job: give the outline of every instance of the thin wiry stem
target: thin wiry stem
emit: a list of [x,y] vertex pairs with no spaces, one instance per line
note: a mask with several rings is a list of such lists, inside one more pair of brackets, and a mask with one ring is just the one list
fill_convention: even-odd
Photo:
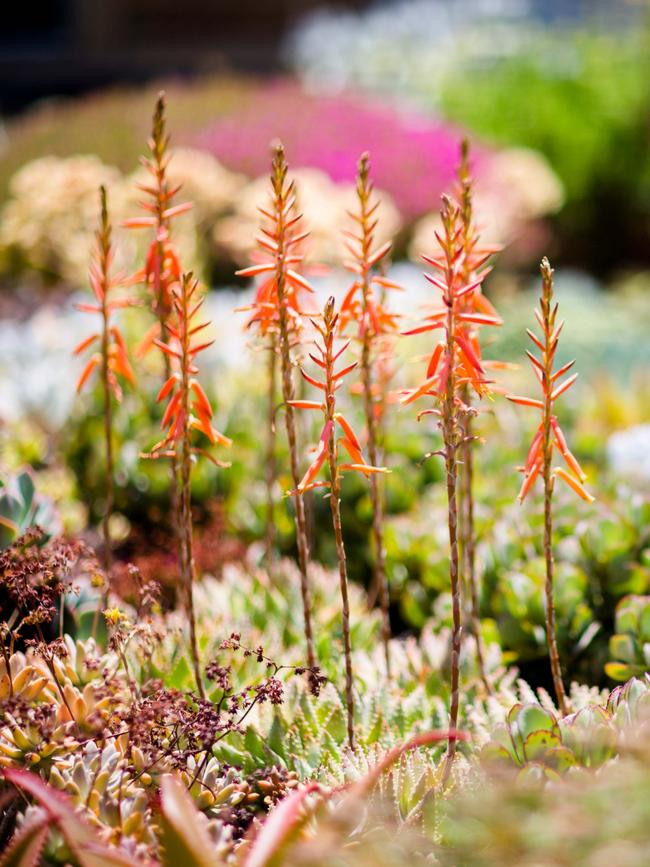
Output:
[[341,483],[338,462],[338,446],[336,436],[335,414],[336,410],[333,343],[336,320],[334,313],[334,299],[330,298],[326,306],[324,319],[325,331],[325,360],[326,388],[325,392],[326,402],[326,422],[331,426],[327,442],[327,448],[330,478],[330,505],[336,546],[342,607],[342,627],[344,643],[345,667],[345,687],[347,714],[347,729],[349,748],[354,749],[354,705],[352,655],[350,624],[350,611],[345,547],[343,539],[340,507]]
[[442,416],[441,421],[444,449],[448,506],[448,525],[450,552],[449,563],[452,600],[452,622],[450,706],[449,721],[450,734],[443,771],[442,786],[446,786],[450,776],[456,749],[456,736],[460,697],[460,659],[462,632],[461,607],[461,588],[459,570],[457,487],[457,460],[459,433],[459,424],[457,398],[457,384],[454,360],[456,351],[455,343],[456,329],[456,299],[453,287],[456,279],[454,268],[453,246],[452,242],[454,222],[451,203],[445,201],[443,208],[443,222],[445,222],[448,244],[445,249],[446,267],[445,282],[449,288],[444,299],[447,309],[445,342],[445,351],[448,367],[444,397],[441,407]]
[[109,379],[110,374],[109,353],[111,339],[110,332],[110,313],[109,302],[110,283],[108,274],[109,270],[111,249],[111,230],[108,215],[106,189],[102,186],[100,191],[101,205],[101,227],[99,235],[99,266],[102,284],[103,295],[101,307],[102,329],[101,338],[101,348],[102,362],[101,371],[104,411],[104,430],[106,465],[105,470],[105,508],[102,522],[103,542],[103,563],[107,582],[110,584],[112,564],[112,543],[110,529],[110,523],[114,500],[113,434],[112,427],[112,403]]
[[191,331],[190,326],[190,300],[192,281],[191,275],[183,275],[180,298],[181,308],[179,326],[181,358],[181,417],[183,421],[180,462],[180,512],[181,570],[182,580],[185,591],[190,634],[190,648],[195,681],[201,698],[206,698],[202,678],[196,628],[196,620],[194,600],[194,589],[193,525],[191,507],[192,432],[191,423],[190,372],[192,365],[192,358],[190,354]]
[[[362,335],[361,374],[364,398],[364,407],[368,437],[368,455],[371,465],[379,466],[376,404],[372,371],[372,356],[375,340],[368,313],[369,299],[371,292],[371,268],[369,264],[373,244],[371,196],[372,190],[369,179],[368,155],[364,153],[360,162],[357,189],[360,208],[361,252],[362,272],[360,276],[362,308],[364,320]],[[374,547],[374,586],[378,589],[382,616],[382,636],[387,677],[391,677],[390,643],[391,634],[390,617],[390,597],[386,571],[385,559],[383,493],[378,475],[372,474],[370,478],[370,489],[372,508],[372,528]]]
[[[470,622],[476,645],[476,652],[479,675],[488,694],[492,694],[492,688],[486,674],[480,617],[478,578],[476,574],[476,559],[475,555],[476,537],[474,518],[474,489],[472,403],[472,394],[469,386],[463,385],[461,392],[461,397],[465,410],[462,422],[461,460],[462,464],[460,497],[461,501],[459,528],[460,532],[463,572],[470,595]],[[462,230],[463,258],[462,280],[465,285],[470,284],[472,277],[472,262],[478,238],[473,223],[472,177],[470,172],[469,151],[469,142],[464,138],[461,147],[461,158],[458,174],[460,189],[460,219]],[[468,297],[468,305],[474,300],[474,293]]]
[[[169,287],[164,285],[165,257],[165,247],[162,236],[169,230],[169,219],[165,217],[165,210],[169,207],[170,189],[167,174],[169,137],[166,131],[166,101],[164,93],[160,93],[157,100],[153,118],[152,133],[149,143],[152,157],[153,172],[155,180],[154,212],[155,218],[155,254],[153,287],[154,310],[158,319],[160,332],[159,337],[162,343],[169,345],[167,325],[172,309]],[[170,503],[172,530],[177,536],[181,535],[179,493],[179,471],[177,457],[173,454],[170,458]],[[163,382],[167,382],[172,372],[170,356],[163,352]]]
[[[460,476],[461,480],[461,503],[459,527],[464,577],[470,593],[470,614],[471,626],[476,645],[477,663],[480,678],[488,694],[492,694],[492,688],[486,673],[483,643],[481,633],[479,594],[476,567],[474,512],[473,454],[472,445],[473,436],[471,414],[465,414],[462,423],[463,436],[461,446],[461,454],[462,468]],[[468,407],[472,396],[467,388],[462,399]]]
[[[295,417],[291,402],[294,398],[293,370],[291,360],[290,338],[285,281],[286,277],[285,246],[286,226],[291,195],[291,186],[286,184],[287,168],[283,148],[279,145],[274,153],[272,180],[274,195],[274,214],[277,236],[276,269],[275,273],[279,311],[280,349],[283,399],[285,406],[285,422],[288,444],[291,472],[294,488],[298,488],[300,477]],[[312,669],[316,663],[311,616],[311,598],[308,574],[309,554],[304,503],[300,494],[296,493],[294,497],[299,568],[308,666]]]
[[546,258],[542,263],[542,297],[540,302],[545,340],[545,347],[542,357],[543,362],[544,398],[542,443],[543,465],[542,469],[544,493],[544,549],[546,576],[545,581],[545,609],[546,633],[552,677],[559,711],[564,717],[568,711],[556,636],[554,589],[553,524],[552,506],[553,488],[552,464],[553,448],[552,417],[553,413],[552,388],[553,362],[554,358],[553,335],[556,308],[552,306],[553,292],[553,273]]
[[275,334],[271,333],[269,337],[268,380],[267,433],[266,462],[266,487],[267,499],[265,537],[265,562],[268,569],[272,568],[275,557],[275,487],[277,479],[276,440],[275,412],[276,408],[277,376],[277,355],[276,348],[277,342]]

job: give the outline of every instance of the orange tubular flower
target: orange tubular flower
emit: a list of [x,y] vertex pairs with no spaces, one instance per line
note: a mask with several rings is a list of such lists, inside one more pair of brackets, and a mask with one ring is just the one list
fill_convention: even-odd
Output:
[[166,131],[165,97],[162,92],[158,97],[153,119],[152,133],[148,143],[151,157],[141,157],[142,163],[152,178],[151,184],[138,184],[138,188],[150,199],[139,202],[140,207],[150,215],[126,220],[122,225],[133,229],[147,228],[153,230],[153,235],[147,251],[144,267],[130,278],[132,283],[144,283],[151,292],[154,312],[158,321],[147,334],[137,350],[141,356],[150,350],[156,338],[166,341],[166,321],[173,311],[173,286],[180,282],[182,270],[176,250],[171,241],[170,224],[174,218],[190,210],[192,206],[190,202],[174,205],[170,203],[181,187],[170,185],[167,173],[170,157],[168,152],[169,136]]
[[[255,327],[261,336],[278,333],[280,329],[280,300],[278,292],[278,274],[282,275],[282,303],[286,311],[288,332],[294,335],[302,329],[301,297],[304,292],[313,293],[312,287],[301,271],[304,256],[301,252],[309,233],[302,230],[302,215],[297,213],[295,188],[292,182],[283,192],[282,208],[274,207],[270,210],[258,208],[265,222],[256,238],[259,248],[253,264],[234,273],[239,277],[262,278],[257,286],[254,302],[237,310],[251,313],[246,327]],[[280,247],[282,248],[282,268],[278,270],[278,258]]]
[[401,403],[408,404],[425,395],[433,396],[438,401],[444,400],[449,377],[452,372],[456,391],[466,385],[481,398],[490,392],[490,381],[485,378],[486,369],[478,336],[478,327],[482,325],[500,325],[502,321],[490,303],[481,292],[481,285],[491,269],[482,267],[493,252],[493,248],[478,249],[473,244],[467,254],[462,245],[461,209],[455,201],[445,196],[443,206],[444,238],[436,231],[436,238],[442,251],[440,256],[423,256],[424,260],[439,272],[439,276],[424,273],[425,278],[441,292],[443,306],[432,310],[423,318],[422,324],[401,333],[406,336],[441,330],[443,337],[434,344],[423,380],[416,388],[402,392]]
[[543,279],[543,290],[539,309],[534,312],[542,331],[541,339],[528,329],[528,335],[540,353],[540,358],[530,351],[526,352],[542,390],[542,399],[538,399],[512,395],[506,397],[513,403],[539,410],[541,414],[541,420],[534,436],[523,469],[524,479],[518,495],[520,502],[524,500],[543,469],[546,454],[551,462],[554,449],[560,454],[568,469],[557,467],[552,470],[552,476],[559,478],[585,501],[593,502],[594,498],[583,486],[586,476],[577,460],[568,447],[565,437],[553,412],[554,402],[573,386],[579,374],[575,373],[561,379],[574,365],[574,359],[554,371],[555,357],[563,322],[556,325],[558,305],[552,303],[553,294],[552,273],[548,260],[544,258],[541,268]]
[[388,310],[382,297],[386,290],[402,290],[401,286],[389,280],[375,270],[392,249],[392,243],[388,242],[376,247],[374,241],[374,234],[378,224],[377,212],[380,200],[373,200],[374,186],[370,178],[369,154],[363,154],[360,160],[356,187],[359,209],[357,213],[347,212],[358,228],[355,232],[346,231],[346,247],[352,258],[345,262],[345,267],[355,275],[355,280],[342,301],[339,316],[339,328],[342,333],[349,323],[356,323],[358,340],[374,339],[384,335],[396,333],[399,315]]

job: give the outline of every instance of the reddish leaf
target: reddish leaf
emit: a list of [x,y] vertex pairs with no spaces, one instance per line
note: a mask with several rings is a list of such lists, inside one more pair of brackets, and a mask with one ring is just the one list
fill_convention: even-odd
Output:
[[286,797],[275,807],[266,820],[254,841],[243,862],[243,867],[269,867],[278,863],[289,845],[296,837],[310,816],[310,811],[306,810],[305,803],[308,796],[321,790],[318,783],[310,783],[294,791]]

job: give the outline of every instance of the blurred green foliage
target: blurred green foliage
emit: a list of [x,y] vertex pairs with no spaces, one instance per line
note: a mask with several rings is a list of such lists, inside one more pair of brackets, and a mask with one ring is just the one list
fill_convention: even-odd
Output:
[[[618,681],[624,681],[636,675],[643,674],[650,666],[650,596],[638,596],[630,595],[621,599],[616,608],[615,621],[615,634],[610,637],[609,648],[613,660],[607,663],[605,669],[609,677]],[[650,552],[646,552],[647,565],[650,565]]]
[[43,541],[47,541],[53,535],[60,531],[60,522],[53,504],[50,500],[37,493],[32,472],[24,470],[13,478],[0,479],[0,550],[6,548],[30,528],[37,524],[45,533]]
[[650,37],[647,26],[621,32],[577,31],[571,28],[532,31],[520,37],[506,56],[451,74],[443,87],[442,104],[445,115],[496,145],[519,145],[537,149],[546,156],[566,187],[566,205],[557,217],[557,235],[563,263],[577,262],[595,273],[628,262],[648,262],[648,217],[650,213],[650,150],[648,146],[648,119],[650,115]]

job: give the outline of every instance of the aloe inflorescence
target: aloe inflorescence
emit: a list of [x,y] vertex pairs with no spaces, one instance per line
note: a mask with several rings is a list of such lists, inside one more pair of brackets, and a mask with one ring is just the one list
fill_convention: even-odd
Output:
[[[383,296],[388,289],[400,289],[398,285],[384,276],[381,269],[392,246],[391,241],[378,245],[375,239],[379,221],[377,212],[381,202],[374,196],[374,187],[370,177],[370,163],[368,154],[363,154],[359,163],[356,184],[357,209],[349,214],[355,222],[354,231],[347,233],[346,247],[351,257],[346,266],[354,275],[354,281],[341,304],[340,327],[344,331],[348,323],[354,323],[358,340],[361,346],[360,370],[367,435],[368,456],[372,465],[379,465],[381,399],[381,355],[386,351],[382,343],[396,334],[398,315],[387,308]],[[385,560],[383,492],[377,475],[371,474],[370,487],[373,514],[372,531],[374,549],[373,582],[380,601],[383,619],[382,633],[387,675],[391,673],[389,643],[391,632],[389,613],[390,602]]]
[[[335,344],[339,315],[336,310],[334,297],[330,297],[325,305],[321,324],[315,319],[311,320],[321,338],[315,345],[317,354],[310,353],[310,357],[320,370],[324,378],[320,380],[301,370],[304,379],[323,393],[323,401],[294,400],[291,407],[322,412],[324,424],[312,462],[295,491],[300,495],[319,487],[329,488],[329,495],[336,546],[342,604],[342,614],[346,677],[346,699],[348,715],[348,739],[350,747],[354,747],[354,707],[347,566],[342,530],[340,505],[342,472],[353,471],[371,477],[377,473],[383,473],[386,469],[365,463],[359,440],[349,422],[336,408],[336,392],[342,384],[344,377],[353,371],[358,363],[352,362],[335,371],[335,366],[349,345],[349,340],[336,349]],[[329,480],[317,480],[321,470],[326,464],[329,469]],[[339,447],[343,448],[349,459],[341,464],[339,458]]]
[[[527,354],[542,390],[542,399],[508,395],[508,399],[514,403],[536,409],[541,413],[541,420],[534,436],[523,469],[524,478],[518,497],[523,502],[539,476],[542,480],[544,492],[544,550],[546,573],[545,589],[546,603],[546,634],[554,688],[559,709],[563,715],[569,711],[557,645],[555,622],[554,587],[553,526],[552,503],[555,478],[559,478],[584,500],[593,503],[593,498],[583,485],[586,477],[580,465],[570,450],[554,412],[555,401],[573,386],[579,374],[575,373],[561,379],[574,365],[575,359],[554,370],[556,352],[564,323],[557,321],[558,303],[554,303],[553,272],[547,258],[541,262],[542,292],[535,315],[542,332],[541,339],[533,331],[527,330],[528,335],[539,353],[539,357],[528,350]],[[551,466],[555,449],[559,452],[568,468]]]
[[[183,269],[178,253],[173,242],[172,221],[192,208],[192,202],[173,204],[173,200],[180,190],[180,185],[172,184],[167,173],[171,156],[169,146],[170,138],[167,132],[165,93],[161,92],[156,102],[148,144],[149,156],[141,157],[141,161],[150,179],[148,183],[139,183],[138,188],[145,197],[138,203],[145,215],[125,220],[123,226],[133,229],[149,229],[152,235],[146,251],[144,265],[130,279],[133,284],[144,284],[148,291],[151,309],[156,321],[145,335],[137,349],[137,356],[144,356],[154,345],[166,345],[169,341],[169,322],[174,313],[173,287],[180,282]],[[171,483],[171,524],[179,532],[179,504],[177,496],[178,486],[176,458],[172,458],[170,463]],[[162,352],[163,380],[167,381],[171,373],[170,355]]]
[[114,495],[113,412],[113,400],[122,401],[120,378],[135,386],[135,378],[128,356],[126,345],[120,329],[114,320],[114,313],[131,303],[130,298],[116,294],[121,284],[120,277],[111,274],[114,252],[112,241],[112,229],[108,209],[106,188],[100,187],[100,220],[96,235],[96,245],[90,268],[90,282],[96,304],[78,304],[77,309],[99,315],[101,322],[101,329],[83,340],[73,351],[78,355],[95,344],[98,348],[89,358],[77,382],[78,393],[86,385],[95,368],[99,371],[103,395],[105,466],[105,504],[102,522],[103,542],[103,562],[107,580],[109,581],[112,563],[111,517]]
[[[293,350],[301,329],[301,313],[300,294],[314,291],[301,272],[302,259],[301,244],[308,235],[301,228],[301,214],[297,212],[295,184],[288,179],[288,168],[283,147],[277,144],[274,151],[271,172],[271,200],[269,208],[259,208],[264,222],[258,240],[264,260],[237,272],[240,277],[264,276],[252,307],[253,317],[261,331],[277,329],[286,430],[293,486],[297,489],[300,479],[297,433],[292,402],[295,396],[293,369]],[[311,600],[308,571],[309,551],[304,501],[297,493],[294,498],[295,510],[296,536],[300,574],[305,636],[308,666],[312,669],[316,663],[312,623]]]
[[[461,613],[461,582],[458,529],[458,465],[463,445],[467,440],[465,418],[473,412],[463,398],[468,389],[483,398],[490,391],[477,334],[477,326],[495,324],[499,321],[492,314],[472,309],[467,302],[468,297],[479,290],[488,272],[483,267],[490,255],[489,251],[476,256],[469,267],[466,261],[469,252],[464,241],[462,208],[454,199],[444,196],[441,213],[442,232],[435,232],[439,250],[436,255],[422,257],[438,272],[437,276],[425,274],[426,279],[440,292],[442,303],[426,315],[422,324],[406,332],[407,335],[442,331],[442,337],[432,349],[423,383],[402,395],[402,403],[408,404],[424,396],[433,397],[436,405],[419,413],[418,418],[430,414],[437,416],[444,447],[430,454],[443,456],[445,464],[448,512],[453,629],[452,634],[451,669],[450,731],[456,731],[460,698],[460,655],[462,630]],[[455,751],[456,739],[450,735],[443,780],[448,780]],[[471,282],[466,282],[469,273]]]
[[172,288],[173,320],[169,315],[166,324],[169,340],[156,339],[156,343],[170,360],[170,375],[158,394],[158,401],[168,400],[161,424],[166,432],[162,440],[155,444],[145,457],[153,458],[166,457],[172,459],[178,468],[179,529],[181,576],[189,619],[191,651],[197,688],[203,698],[204,692],[200,671],[193,594],[194,570],[193,547],[193,529],[191,509],[191,473],[193,461],[200,456],[206,457],[219,467],[228,466],[215,458],[209,451],[193,442],[194,432],[199,432],[213,445],[229,446],[232,442],[212,426],[213,411],[210,402],[197,378],[196,356],[213,343],[200,335],[210,321],[197,323],[196,318],[203,302],[197,282],[190,273],[181,275],[181,281]]

